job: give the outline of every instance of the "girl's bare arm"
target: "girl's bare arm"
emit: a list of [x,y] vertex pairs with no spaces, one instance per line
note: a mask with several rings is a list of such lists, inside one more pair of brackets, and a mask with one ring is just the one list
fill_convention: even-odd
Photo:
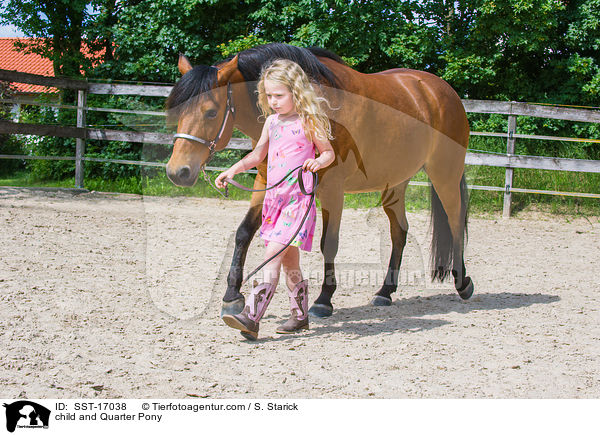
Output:
[[303,165],[303,169],[313,172],[328,166],[335,160],[335,156],[334,151],[328,139],[325,138],[315,137],[313,141],[320,154],[318,158],[314,159],[307,159]]
[[256,166],[264,160],[267,155],[269,146],[268,133],[270,123],[269,119],[264,125],[261,135],[254,149],[243,158],[228,169],[220,174],[215,181],[215,185],[219,188],[224,188],[226,185],[225,178],[229,178],[231,179],[238,173],[243,172]]

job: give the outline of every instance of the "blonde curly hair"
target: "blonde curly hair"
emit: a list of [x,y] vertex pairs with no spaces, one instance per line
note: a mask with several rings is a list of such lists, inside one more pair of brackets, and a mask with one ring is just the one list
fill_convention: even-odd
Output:
[[302,121],[303,126],[308,139],[312,140],[313,133],[317,138],[326,139],[333,139],[330,122],[323,109],[321,103],[329,104],[325,98],[318,96],[312,84],[307,75],[297,63],[286,59],[280,59],[273,62],[263,69],[258,84],[258,106],[265,118],[273,113],[268,103],[263,82],[267,79],[281,84],[287,87],[292,93],[295,109]]

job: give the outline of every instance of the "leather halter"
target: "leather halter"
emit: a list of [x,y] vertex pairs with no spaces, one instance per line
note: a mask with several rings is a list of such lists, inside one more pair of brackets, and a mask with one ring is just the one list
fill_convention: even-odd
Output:
[[234,118],[235,116],[235,109],[233,102],[231,86],[231,82],[227,82],[227,100],[225,114],[219,131],[214,139],[210,141],[185,133],[178,133],[173,136],[175,141],[178,138],[188,139],[199,143],[207,147],[209,151],[209,156],[206,161],[205,164],[210,160],[216,151],[216,145],[221,139],[230,116]]

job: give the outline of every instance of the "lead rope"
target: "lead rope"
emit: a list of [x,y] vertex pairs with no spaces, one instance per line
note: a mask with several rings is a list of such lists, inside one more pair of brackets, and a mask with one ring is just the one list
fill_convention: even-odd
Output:
[[213,183],[209,176],[206,172],[205,168],[203,166],[202,171],[205,180],[209,186],[225,199],[229,198],[228,197],[228,190],[226,186],[225,188],[225,193],[221,192]]
[[[250,192],[261,192],[270,190],[276,187],[288,178],[294,171],[298,170],[298,174],[297,181],[302,194],[311,197],[311,199],[306,211],[296,231],[285,246],[275,254],[261,264],[255,269],[243,280],[241,285],[243,285],[254,275],[267,264],[283,252],[288,247],[289,247],[302,228],[310,212],[310,210],[315,200],[315,193],[318,182],[318,175],[314,172],[312,173],[313,177],[313,188],[311,192],[307,192],[304,183],[302,176],[302,165],[301,165],[291,170],[280,180],[271,186],[264,189],[252,189],[244,186],[229,178],[224,179],[226,182],[242,190]],[[227,197],[227,188],[224,196],[219,190],[219,192],[223,197]],[[207,179],[207,182],[212,185],[211,179]]]

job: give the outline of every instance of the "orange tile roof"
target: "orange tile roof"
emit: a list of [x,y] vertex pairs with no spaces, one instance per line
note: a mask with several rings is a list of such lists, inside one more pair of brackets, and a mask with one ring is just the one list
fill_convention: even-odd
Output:
[[[26,54],[13,48],[16,41],[21,41],[25,42],[33,38],[16,38],[0,37],[0,69],[10,70],[53,77],[54,74],[52,61],[37,54]],[[56,88],[51,88],[43,86],[19,83],[12,83],[11,88],[19,93],[28,93],[57,92]],[[88,52],[87,47],[84,46],[84,52]],[[88,57],[92,56],[86,53]]]
[[[19,51],[14,48],[14,43],[19,40],[25,41],[30,38],[0,38],[0,69],[11,70],[47,76],[54,76],[52,61],[35,54],[25,54]],[[42,86],[18,83],[13,83],[11,88],[17,92],[22,93],[31,93],[52,92],[51,88]]]

